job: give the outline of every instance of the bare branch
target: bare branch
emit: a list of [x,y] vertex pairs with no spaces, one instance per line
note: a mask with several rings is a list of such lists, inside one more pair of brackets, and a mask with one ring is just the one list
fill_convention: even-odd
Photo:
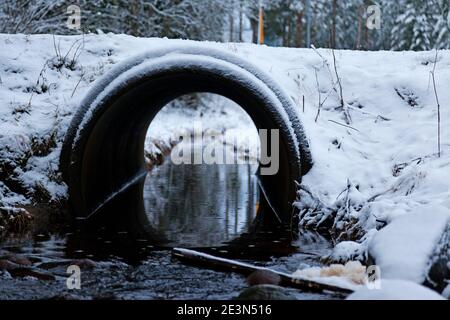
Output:
[[441,155],[441,123],[440,104],[439,99],[437,91],[435,77],[435,73],[438,55],[438,51],[436,48],[436,52],[432,71],[430,72],[431,74],[434,91],[437,107],[437,113],[438,141],[438,157],[442,156]]
[[359,132],[361,131],[351,126],[343,124],[333,120],[327,120],[329,121],[336,124],[349,128],[358,132]]
[[335,73],[337,81],[339,87],[340,105],[343,111],[347,125],[350,125],[352,122],[350,114],[346,104],[345,105],[343,94],[343,89],[341,80],[337,70],[336,59],[334,51],[334,49],[331,49],[332,53],[334,68]]
[[316,82],[318,93],[318,109],[317,114],[315,118],[315,122],[317,122],[319,117],[322,105],[321,98],[321,94],[320,87],[317,74],[317,69],[314,68]]

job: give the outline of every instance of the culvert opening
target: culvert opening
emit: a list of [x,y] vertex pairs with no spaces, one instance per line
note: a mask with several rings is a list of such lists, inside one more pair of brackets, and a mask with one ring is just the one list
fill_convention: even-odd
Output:
[[[149,171],[144,184],[143,194],[145,211],[150,223],[161,236],[172,246],[197,247],[211,247],[221,245],[235,239],[240,235],[250,230],[258,212],[260,200],[257,172],[260,153],[260,142],[257,129],[248,115],[242,108],[229,99],[217,95],[197,93],[180,97],[167,105],[158,113],[150,125],[146,138],[145,149],[146,163]],[[195,158],[203,160],[196,164]],[[182,155],[184,162],[178,160]]]
[[[216,94],[231,100],[246,111],[256,128],[267,130],[267,141],[276,140],[278,161],[277,172],[259,176],[258,182],[271,209],[279,215],[269,223],[292,225],[295,217],[292,204],[296,197],[297,184],[311,165],[308,148],[301,125],[291,100],[268,76],[238,57],[209,49],[194,47],[175,47],[150,52],[118,66],[95,84],[83,101],[71,124],[64,143],[61,155],[61,168],[69,190],[70,202],[75,219],[85,226],[92,226],[95,233],[99,225],[111,224],[115,230],[126,233],[132,230],[139,237],[147,238],[158,235],[145,214],[143,191],[147,171],[144,148],[147,129],[161,109],[170,102],[184,95],[197,92]],[[260,164],[259,171],[268,166]],[[273,150],[265,150],[268,155]]]

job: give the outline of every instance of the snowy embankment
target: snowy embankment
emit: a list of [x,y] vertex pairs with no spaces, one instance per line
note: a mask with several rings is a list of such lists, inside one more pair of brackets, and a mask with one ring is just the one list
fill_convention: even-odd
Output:
[[[449,220],[450,204],[450,131],[446,129],[450,120],[450,51],[439,51],[435,73],[436,87],[442,109],[441,157],[437,156],[437,107],[431,75],[435,59],[435,52],[369,52],[335,51],[336,71],[331,50],[272,48],[247,44],[200,43],[205,46],[223,49],[249,60],[271,75],[291,96],[296,103],[310,141],[315,165],[303,181],[298,205],[302,214],[301,223],[305,226],[330,229],[338,245],[330,259],[343,262],[349,259],[366,260],[369,254],[382,265],[382,274],[390,275],[392,257],[402,257],[402,268],[412,268],[406,273],[408,279],[423,279],[427,270],[426,262],[437,244]],[[65,131],[80,101],[93,82],[118,62],[141,52],[174,43],[188,43],[182,40],[146,39],[120,35],[88,35],[84,37],[53,37],[49,35],[0,35],[0,204],[4,206],[22,205],[34,201],[60,201],[67,194],[58,172],[58,158]],[[193,114],[178,111],[177,118],[166,112],[161,125],[150,129],[166,144],[174,133],[171,128],[188,127]],[[218,112],[205,115],[208,125],[219,130],[230,127],[238,132],[241,123],[231,111],[228,115]],[[148,142],[148,149],[157,152],[155,143]],[[342,86],[343,109],[336,69]],[[429,222],[438,211],[440,219]],[[395,242],[396,246],[385,249],[386,244]],[[422,258],[412,257],[418,252]],[[387,225],[385,231],[377,231]],[[404,219],[407,223],[395,222]]]

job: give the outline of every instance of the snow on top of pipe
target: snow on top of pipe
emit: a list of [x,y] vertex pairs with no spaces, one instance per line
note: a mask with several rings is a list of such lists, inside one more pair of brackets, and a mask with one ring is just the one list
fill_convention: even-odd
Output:
[[[134,58],[119,65],[110,72],[100,79],[84,98],[82,103],[83,109],[81,109],[83,116],[82,120],[78,127],[73,144],[75,146],[85,125],[90,121],[96,109],[101,103],[132,82],[143,77],[147,77],[158,73],[175,69],[187,70],[192,69],[200,69],[212,72],[244,85],[252,90],[254,94],[266,100],[277,108],[278,114],[284,123],[291,124],[289,117],[282,103],[274,92],[260,79],[256,77],[250,72],[232,63],[209,56],[192,54],[182,54],[176,51],[167,52],[164,56],[156,57],[150,54],[146,54],[145,57],[152,56],[148,59]],[[288,129],[294,137],[295,134],[294,129],[292,125],[288,125]]]

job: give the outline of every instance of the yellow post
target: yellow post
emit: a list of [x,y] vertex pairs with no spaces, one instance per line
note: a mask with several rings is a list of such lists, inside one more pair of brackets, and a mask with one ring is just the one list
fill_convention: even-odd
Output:
[[262,5],[260,5],[259,14],[259,25],[258,42],[260,45],[264,44],[264,9]]

